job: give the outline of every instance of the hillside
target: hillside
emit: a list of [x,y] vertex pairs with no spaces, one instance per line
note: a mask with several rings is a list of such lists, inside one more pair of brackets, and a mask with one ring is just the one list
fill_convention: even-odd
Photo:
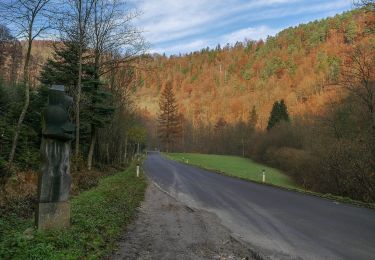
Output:
[[343,56],[357,43],[374,39],[374,31],[375,17],[373,12],[365,12],[354,10],[336,16],[286,29],[280,32],[274,37],[268,37],[266,41],[253,41],[239,42],[233,46],[218,46],[214,49],[205,49],[183,56],[168,56],[154,55],[147,64],[147,69],[136,72],[138,84],[135,88],[138,106],[148,115],[152,118],[158,113],[158,101],[160,92],[168,81],[172,82],[181,111],[185,118],[192,123],[194,128],[202,124],[209,125],[215,125],[221,117],[229,123],[247,119],[251,109],[254,105],[259,115],[257,128],[265,129],[271,108],[275,100],[284,99],[291,115],[318,114],[323,113],[326,102],[338,96],[339,88],[333,84],[338,80]]

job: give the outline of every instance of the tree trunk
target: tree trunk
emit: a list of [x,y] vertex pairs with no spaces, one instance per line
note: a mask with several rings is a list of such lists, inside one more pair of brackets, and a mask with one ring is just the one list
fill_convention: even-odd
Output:
[[80,47],[79,54],[78,74],[78,83],[76,97],[75,103],[76,111],[75,110],[76,116],[76,126],[75,145],[75,156],[77,160],[80,152],[79,146],[80,144],[80,103],[81,91],[82,71],[82,47]]
[[92,126],[92,132],[90,145],[88,155],[87,164],[88,170],[91,170],[92,168],[93,157],[95,145],[96,143],[97,132],[94,126]]
[[109,145],[110,144],[106,143],[106,160],[108,165],[109,163],[110,158],[109,151]]
[[25,87],[25,102],[23,107],[17,124],[12,143],[11,152],[10,152],[8,164],[9,164],[9,170],[11,167],[13,162],[16,149],[20,132],[22,125],[24,119],[29,105],[30,99],[30,95],[29,74],[29,63],[31,54],[32,42],[32,38],[31,31],[32,33],[32,28],[30,28],[30,30],[28,42],[28,47],[26,56],[25,61],[23,74],[23,80]]
[[242,138],[241,142],[242,140],[242,157],[245,157],[245,151],[244,138]]
[[125,142],[125,146],[124,159],[125,163],[127,163],[127,153],[128,141],[128,137],[126,136]]
[[372,116],[373,120],[372,119],[373,123],[372,121],[372,127],[374,131],[375,129],[375,112],[373,112]]
[[79,43],[79,49],[78,53],[79,57],[78,68],[78,83],[75,103],[76,113],[76,118],[75,122],[76,122],[75,144],[75,155],[77,162],[79,156],[80,150],[79,145],[80,147],[80,102],[81,94],[82,72],[82,53],[83,39],[82,18],[82,1],[79,1],[78,17],[78,21]]

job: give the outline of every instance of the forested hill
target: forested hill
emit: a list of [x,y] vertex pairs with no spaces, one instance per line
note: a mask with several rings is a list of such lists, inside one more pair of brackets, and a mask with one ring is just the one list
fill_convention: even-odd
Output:
[[326,101],[332,100],[332,96],[337,96],[335,84],[339,78],[341,65],[345,56],[349,54],[355,45],[374,43],[375,21],[374,12],[354,10],[336,16],[286,29],[280,32],[274,37],[269,37],[264,41],[251,41],[239,42],[232,46],[218,46],[214,49],[205,49],[182,56],[153,55],[147,65],[147,70],[139,71],[137,75],[139,84],[135,89],[139,106],[144,109],[146,114],[154,116],[159,112],[158,102],[159,94],[168,81],[172,82],[181,113],[195,126],[202,124],[215,125],[221,117],[229,123],[247,119],[250,111],[254,105],[259,115],[257,127],[262,129],[266,127],[270,111],[275,100],[284,99],[292,116],[296,115],[313,114],[324,112]]

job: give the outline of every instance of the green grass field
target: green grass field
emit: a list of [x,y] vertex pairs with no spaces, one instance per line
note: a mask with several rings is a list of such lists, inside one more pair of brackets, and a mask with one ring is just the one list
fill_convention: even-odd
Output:
[[278,170],[261,164],[256,163],[249,159],[235,156],[205,154],[187,153],[170,153],[166,155],[174,160],[182,162],[223,173],[223,174],[253,181],[262,182],[262,171],[264,168],[266,175],[266,183],[288,188],[301,188],[292,181],[289,177]]

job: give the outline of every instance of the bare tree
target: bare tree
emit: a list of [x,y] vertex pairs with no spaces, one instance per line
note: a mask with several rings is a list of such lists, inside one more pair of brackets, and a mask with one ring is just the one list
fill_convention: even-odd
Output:
[[77,162],[80,155],[80,106],[82,87],[82,69],[84,49],[87,47],[88,37],[88,28],[89,26],[93,8],[96,0],[65,0],[60,14],[56,16],[56,20],[55,22],[58,30],[61,34],[62,40],[76,44],[78,47],[78,74],[77,85],[75,91],[75,121],[76,125],[75,140],[75,158]]
[[375,130],[375,45],[370,42],[364,42],[354,47],[354,49],[350,54],[349,52],[347,56],[342,67],[340,85],[355,95],[366,107],[371,117],[371,124],[373,129]]
[[[89,31],[89,42],[93,52],[94,68],[94,73],[95,81],[98,82],[102,76],[124,65],[128,66],[129,61],[145,51],[145,46],[143,38],[140,33],[131,23],[140,13],[128,9],[123,2],[116,0],[95,0],[93,6],[92,25]],[[97,137],[97,125],[91,124],[91,139],[87,162],[88,169],[91,169],[94,150]]]
[[47,10],[48,4],[52,1],[48,0],[12,0],[8,1],[0,2],[0,12],[2,16],[8,23],[13,30],[16,31],[17,36],[16,37],[25,39],[27,48],[24,62],[23,73],[23,82],[25,89],[25,101],[16,126],[12,143],[11,151],[9,157],[9,168],[12,166],[19,136],[20,130],[30,103],[30,81],[29,83],[30,66],[29,66],[31,54],[33,40],[41,35],[49,28],[48,9]]

